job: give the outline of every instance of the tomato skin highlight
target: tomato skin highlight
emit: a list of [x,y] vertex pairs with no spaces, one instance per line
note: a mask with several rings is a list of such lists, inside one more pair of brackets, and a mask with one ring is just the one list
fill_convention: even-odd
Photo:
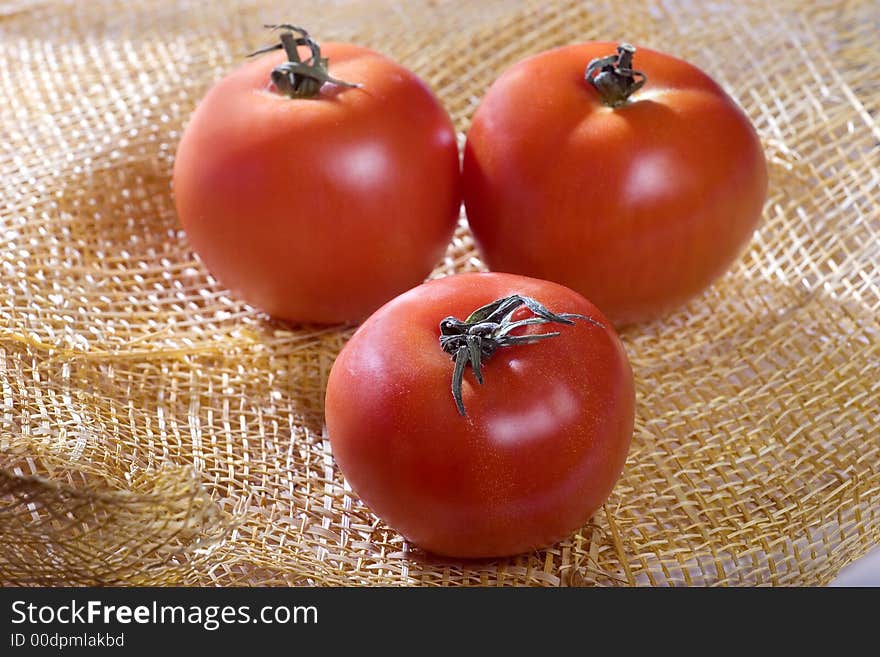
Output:
[[745,114],[712,79],[692,65],[663,53],[637,47],[633,67],[647,74],[647,82],[623,107],[605,107],[598,92],[583,79],[589,61],[615,53],[616,43],[591,42],[548,51],[523,60],[504,73],[489,89],[473,117],[465,150],[463,170],[464,199],[468,220],[478,246],[489,268],[557,281],[580,292],[594,303],[618,326],[657,318],[699,293],[730,268],[750,239],[760,219],[767,191],[767,168],[759,138]]
[[270,90],[270,70],[285,60],[284,52],[270,53],[248,63],[219,81],[200,102],[179,144],[173,175],[176,208],[190,243],[211,273],[234,293],[278,318],[300,322],[331,323],[361,320],[387,300],[423,281],[440,259],[457,223],[461,199],[459,158],[454,129],[446,111],[425,84],[405,68],[374,51],[346,44],[326,43],[321,49],[335,78],[363,85],[358,89],[325,84],[315,98],[290,99]]
[[[555,283],[506,274],[461,274],[430,281],[392,300],[367,319],[338,356],[329,376],[324,414],[335,460],[354,491],[375,513],[417,546],[436,554],[461,558],[506,556],[539,548],[564,538],[584,525],[609,495],[624,466],[633,430],[634,390],[630,365],[613,328],[594,306],[578,294]],[[439,346],[439,322],[449,314],[463,319],[479,306],[516,293],[535,298],[553,311],[579,313],[600,321],[603,329],[579,320],[573,325],[529,326],[516,330],[521,334],[559,331],[561,335],[535,343],[501,348],[483,364],[484,385],[478,385],[470,367],[464,374],[465,417],[459,415],[450,390],[453,362]]]

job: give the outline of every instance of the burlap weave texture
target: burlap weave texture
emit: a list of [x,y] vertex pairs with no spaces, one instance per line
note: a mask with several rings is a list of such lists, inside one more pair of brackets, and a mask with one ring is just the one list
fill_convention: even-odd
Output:
[[[411,585],[822,584],[880,540],[880,184],[880,75],[876,43],[880,14],[877,2],[583,2],[511,1],[147,2],[17,0],[0,7],[0,584]],[[288,21],[306,25],[318,39],[355,41],[386,53],[423,76],[444,102],[462,135],[484,90],[509,64],[548,47],[592,39],[623,39],[681,56],[709,72],[740,102],[762,136],[772,179],[763,224],[737,266],[710,290],[667,318],[623,332],[637,383],[637,428],[625,472],[605,507],[572,538],[538,553],[492,562],[449,562],[415,554],[345,488],[322,430],[323,390],[332,361],[354,328],[284,326],[219,287],[194,257],[175,216],[170,179],[174,152],[186,119],[209,86],[268,38],[262,24]],[[435,275],[482,268],[464,221]]]

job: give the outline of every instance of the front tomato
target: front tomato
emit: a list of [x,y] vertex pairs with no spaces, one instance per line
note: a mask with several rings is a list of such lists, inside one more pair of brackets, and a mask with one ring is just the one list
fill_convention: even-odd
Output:
[[173,181],[177,211],[192,247],[219,281],[249,302],[284,320],[326,323],[359,320],[396,295],[423,281],[442,255],[456,223],[460,205],[460,169],[454,129],[444,109],[425,84],[412,73],[379,53],[351,45],[332,43],[320,47],[300,29],[287,25],[285,52],[264,55],[220,80],[200,103],[181,140],[176,157]]
[[[492,273],[454,275],[422,284],[383,306],[358,329],[331,369],[326,396],[326,421],[335,460],[352,488],[373,511],[413,543],[430,552],[455,557],[489,557],[509,555],[545,546],[565,537],[583,525],[607,498],[623,467],[633,431],[634,391],[630,366],[615,331],[594,306],[578,294],[558,284],[513,275]],[[511,299],[509,323],[527,320],[505,334],[503,309],[488,318],[485,312],[470,324],[456,323],[474,335],[503,335],[511,342],[492,351],[487,338],[480,341],[484,355],[480,367],[484,384],[478,384],[465,335],[452,335],[449,353],[440,347],[441,325],[446,317],[464,318],[493,301]],[[583,315],[563,323],[542,321],[520,298],[533,299],[551,312]],[[460,409],[452,393],[456,353],[469,366],[462,371]],[[534,338],[538,334],[559,333],[556,337]]]
[[559,281],[591,299],[617,326],[654,319],[697,294],[728,269],[749,240],[761,216],[767,188],[767,170],[760,142],[747,117],[714,81],[689,63],[656,51],[622,44],[615,54],[615,43],[594,42],[555,49],[527,58],[504,73],[486,93],[471,123],[464,158],[464,199],[469,223],[485,260],[492,269]]

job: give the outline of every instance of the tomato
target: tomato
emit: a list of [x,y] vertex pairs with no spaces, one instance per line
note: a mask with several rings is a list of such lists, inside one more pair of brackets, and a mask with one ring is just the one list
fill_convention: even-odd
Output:
[[[634,390],[630,365],[614,329],[590,301],[560,284],[508,274],[477,273],[455,275],[424,283],[386,304],[364,322],[341,352],[331,370],[325,399],[326,422],[334,458],[355,493],[381,518],[427,552],[454,557],[493,557],[519,553],[551,544],[581,527],[608,497],[624,465],[633,430]],[[468,361],[466,338],[454,330],[469,313],[495,301],[513,298],[511,322],[537,317],[515,295],[532,298],[551,312],[582,314],[565,324],[535,319],[510,331],[515,343],[527,340],[524,336],[559,332],[556,337],[532,338],[533,343],[503,345],[481,360],[482,386],[472,363],[463,370],[460,411],[451,389],[456,360]],[[482,352],[491,351],[486,331],[473,327],[467,330],[481,337]],[[448,353],[440,346],[442,321],[444,335],[452,343]]]
[[[454,129],[448,115],[427,86],[410,71],[376,52],[349,44],[329,43],[319,49],[317,60],[329,59],[329,69],[313,74],[331,81],[277,72],[290,59],[286,51],[264,54],[223,78],[210,90],[198,106],[179,144],[174,169],[173,184],[178,215],[193,249],[219,281],[247,301],[280,318],[293,321],[327,323],[360,320],[389,299],[423,281],[442,256],[456,224],[460,206],[460,166]],[[288,30],[286,38],[296,56],[305,61],[296,70],[307,68],[312,40]],[[313,97],[287,97],[295,82]]]
[[[617,326],[657,318],[697,294],[730,267],[750,239],[760,219],[767,189],[767,168],[761,145],[752,124],[731,98],[706,74],[680,59],[645,48],[621,47],[616,56],[614,43],[588,43],[554,49],[521,61],[503,74],[489,89],[474,115],[468,135],[463,166],[464,200],[469,224],[489,268],[553,280],[573,288],[594,302]],[[584,78],[587,63],[611,55],[592,70],[590,79],[605,90],[606,97]]]

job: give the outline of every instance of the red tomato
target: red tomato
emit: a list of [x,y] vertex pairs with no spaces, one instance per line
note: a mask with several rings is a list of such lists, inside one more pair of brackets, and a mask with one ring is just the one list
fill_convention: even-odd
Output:
[[[544,52],[514,65],[491,86],[476,112],[468,135],[463,172],[465,205],[471,229],[490,269],[556,280],[590,298],[617,326],[658,317],[704,289],[729,268],[750,238],[760,218],[767,188],[766,164],[759,139],[746,116],[713,80],[690,64],[660,52],[638,47],[631,64],[648,78],[645,84],[617,107],[607,106],[597,89],[585,80],[585,69],[590,61],[616,53],[614,43],[587,43]],[[606,60],[601,82],[611,88],[625,73]]]
[[[354,491],[378,515],[416,545],[432,553],[457,557],[488,557],[509,555],[545,546],[580,528],[607,498],[623,468],[634,426],[634,389],[630,365],[615,331],[597,309],[580,295],[555,283],[508,274],[484,273],[450,276],[423,284],[387,303],[363,324],[341,352],[330,373],[326,396],[326,421],[335,460]],[[560,335],[531,343],[500,347],[482,362],[483,385],[478,385],[473,367],[466,368],[462,384],[464,416],[459,413],[451,390],[454,362],[440,346],[441,321],[449,315],[463,320],[475,309],[513,294],[531,297],[555,313],[579,313],[602,324],[576,318],[571,325],[551,324],[518,326],[511,334],[519,337],[558,331]],[[535,315],[521,306],[511,318],[518,321]]]
[[[289,98],[271,84],[272,70],[287,60],[284,52],[263,55],[219,81],[199,104],[180,142],[175,163],[173,183],[178,213],[191,245],[218,280],[246,300],[280,318],[296,321],[330,323],[362,319],[384,302],[424,280],[443,253],[457,221],[460,204],[460,170],[455,133],[449,117],[427,86],[408,70],[376,52],[352,45],[328,42],[321,50],[321,57],[329,57],[329,74],[361,88],[325,83],[312,98]],[[309,51],[300,46],[297,54],[305,60]]]

